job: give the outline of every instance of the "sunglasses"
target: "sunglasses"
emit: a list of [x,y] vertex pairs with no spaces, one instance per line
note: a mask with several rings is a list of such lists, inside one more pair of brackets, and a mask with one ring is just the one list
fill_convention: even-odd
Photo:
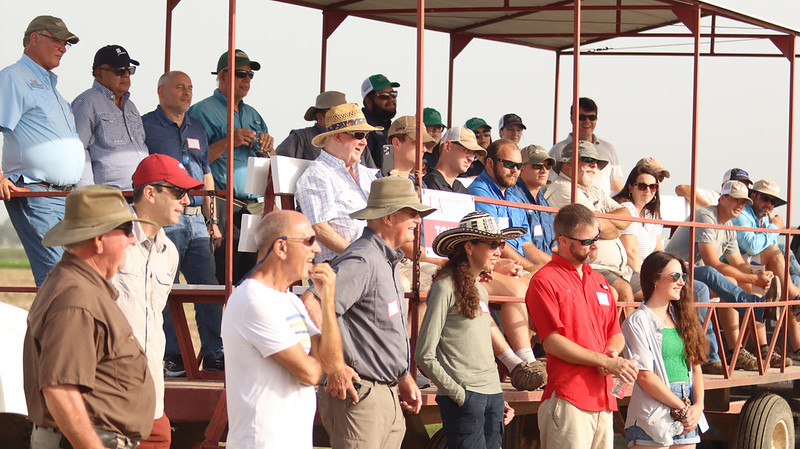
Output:
[[546,162],[548,163],[532,164],[531,163],[532,168],[536,170],[541,170],[545,169],[550,170],[551,168],[554,164],[550,162]]
[[583,246],[589,246],[593,244],[599,240],[600,238],[600,232],[598,232],[598,233],[594,238],[584,239],[579,239],[564,235],[563,237],[565,237],[571,240],[575,241],[579,243]]
[[638,190],[643,191],[649,190],[653,192],[657,191],[659,185],[658,183],[650,184],[645,183],[641,182],[636,182],[638,183],[634,183],[634,185]]
[[123,76],[127,73],[132,76],[136,71],[136,66],[128,66],[130,67],[110,68],[98,68],[98,70],[108,71],[113,73],[117,76]]
[[778,199],[766,194],[760,192],[759,196],[762,201],[771,203],[774,206],[778,206],[779,201]]
[[686,282],[687,278],[687,273],[683,273],[675,272],[674,273],[668,274],[666,277],[671,278],[672,282],[678,282],[679,278],[681,281]]
[[234,71],[234,76],[237,78],[242,79],[246,78],[253,79],[254,75],[254,73],[255,72],[246,70],[239,69]]
[[154,183],[150,185],[152,185],[168,189],[175,195],[176,199],[180,200],[192,190],[190,189],[182,188],[172,185],[162,184],[158,183]]
[[118,230],[124,231],[123,232],[126,237],[131,237],[133,234],[133,222],[126,222],[113,229]]
[[38,35],[48,38],[59,46],[64,46],[65,49],[69,49],[72,45],[71,43],[65,40],[58,39],[52,36],[47,35],[40,32],[37,32]]
[[595,114],[585,115],[587,114],[579,114],[579,121],[583,121],[588,119],[588,120],[592,121],[596,121],[597,119],[597,115]]
[[399,92],[395,91],[389,91],[391,92],[387,92],[375,93],[373,96],[380,98],[383,100],[387,100],[390,98],[397,98]]
[[491,137],[491,130],[485,130],[483,131],[474,131],[476,138],[483,136],[486,137]]
[[345,132],[345,133],[350,135],[356,140],[360,140],[364,139],[368,136],[369,132],[362,132],[358,131],[360,132]]
[[507,242],[503,241],[487,241],[479,240],[476,242],[484,243],[488,245],[489,249],[493,251],[499,249],[501,250],[505,248]]
[[598,163],[601,162],[597,159],[590,157],[580,157],[580,160],[585,163],[590,164],[594,163]]
[[494,158],[499,162],[506,168],[510,170],[516,168],[517,170],[521,170],[523,163],[498,158]]
[[302,242],[305,246],[309,247],[313,246],[316,241],[316,237],[317,236],[314,235],[307,237],[288,237],[282,236],[278,238],[278,239],[286,241],[291,240],[295,240],[302,241]]

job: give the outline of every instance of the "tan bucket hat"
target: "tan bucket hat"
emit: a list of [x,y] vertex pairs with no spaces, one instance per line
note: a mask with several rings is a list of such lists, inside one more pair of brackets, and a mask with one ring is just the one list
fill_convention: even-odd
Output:
[[65,203],[65,215],[63,219],[47,232],[42,241],[45,246],[63,246],[84,241],[108,232],[125,223],[136,221],[156,225],[151,221],[134,217],[120,190],[114,187],[103,185],[89,185],[77,188],[67,195]]
[[416,210],[423,218],[436,210],[435,208],[422,204],[411,180],[405,177],[389,176],[373,180],[366,208],[354,212],[348,215],[354,219],[377,219],[398,211],[404,208],[410,208]]
[[772,196],[777,202],[773,206],[778,207],[786,204],[785,200],[779,197],[780,193],[780,189],[777,183],[773,181],[769,180],[758,180],[749,191],[754,192],[752,191],[758,192]]
[[[417,137],[416,116],[401,116],[392,123],[387,133],[387,138],[390,142],[393,136],[400,135],[406,135],[414,139]],[[422,139],[423,143],[428,143],[435,142],[432,136],[423,128],[422,131]]]
[[477,143],[476,137],[473,131],[468,128],[461,126],[456,126],[447,130],[442,136],[440,142],[442,145],[447,141],[455,142],[469,150],[479,154],[481,157],[485,157],[487,153],[486,150],[479,146]]
[[[578,143],[578,157],[589,157],[594,159],[597,161],[598,169],[601,170],[605,168],[608,164],[608,160],[601,159],[594,144],[588,141],[580,140]],[[570,163],[572,160],[572,145],[570,144],[563,148],[560,159],[556,163],[554,168],[556,172],[560,173],[563,163]]]
[[747,185],[740,181],[728,181],[722,186],[720,194],[729,196],[736,199],[743,199],[752,205],[752,200],[749,196],[748,188]]
[[369,125],[360,107],[355,103],[346,103],[330,108],[325,117],[326,131],[316,136],[312,140],[312,145],[319,147],[323,147],[327,137],[336,134],[352,131],[361,131],[366,132],[383,130],[383,127],[374,127]]
[[505,240],[514,239],[525,235],[527,231],[522,227],[511,227],[500,230],[496,220],[493,216],[485,212],[477,211],[468,214],[461,219],[458,227],[443,232],[436,237],[433,242],[432,247],[435,253],[443,257],[449,256],[458,244],[466,241],[475,240],[494,240],[501,239]]
[[319,94],[316,98],[315,104],[307,109],[304,115],[304,119],[307,121],[314,121],[317,110],[326,110],[339,105],[347,103],[346,98],[344,93],[337,91],[326,91]]

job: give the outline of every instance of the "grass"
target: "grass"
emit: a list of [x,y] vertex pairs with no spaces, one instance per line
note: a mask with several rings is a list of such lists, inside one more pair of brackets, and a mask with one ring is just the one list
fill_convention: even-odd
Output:
[[23,248],[0,248],[0,269],[6,268],[13,269],[29,269],[30,265]]

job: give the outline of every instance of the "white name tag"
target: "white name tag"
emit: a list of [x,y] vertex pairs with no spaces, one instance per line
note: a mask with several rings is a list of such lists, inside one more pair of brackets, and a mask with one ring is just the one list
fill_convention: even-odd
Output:
[[387,304],[388,312],[388,317],[392,317],[396,315],[400,312],[399,304],[397,300],[393,300]]
[[599,304],[604,305],[610,305],[609,298],[608,294],[604,292],[596,292]]
[[536,236],[542,236],[543,234],[543,232],[541,224],[538,224],[534,226],[533,231],[533,235]]
[[187,144],[189,149],[194,149],[199,150],[201,149],[199,140],[194,138],[187,138]]
[[509,226],[509,217],[499,217],[498,220],[498,224],[501,229],[508,228]]
[[479,301],[480,307],[483,313],[490,313],[490,310],[486,302],[484,301]]

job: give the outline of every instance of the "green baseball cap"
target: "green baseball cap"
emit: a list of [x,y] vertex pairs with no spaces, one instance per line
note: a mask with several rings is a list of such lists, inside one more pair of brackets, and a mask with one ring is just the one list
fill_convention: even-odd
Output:
[[389,86],[396,87],[400,87],[400,83],[389,81],[387,77],[381,74],[377,74],[371,76],[363,81],[361,88],[362,99],[366,97],[367,95],[373,91],[381,90]]
[[444,126],[441,115],[436,109],[432,108],[423,108],[423,123],[427,126],[440,125]]
[[476,117],[473,117],[466,121],[464,126],[473,131],[474,132],[479,128],[484,126],[490,129],[492,128],[486,123],[484,119]]
[[[235,67],[239,67],[243,66],[250,65],[253,71],[258,71],[261,66],[258,62],[250,60],[247,54],[243,51],[239,49],[235,49]],[[218,61],[217,68],[215,72],[211,72],[212,75],[217,75],[221,71],[228,67],[228,53],[226,50],[221,56]]]

